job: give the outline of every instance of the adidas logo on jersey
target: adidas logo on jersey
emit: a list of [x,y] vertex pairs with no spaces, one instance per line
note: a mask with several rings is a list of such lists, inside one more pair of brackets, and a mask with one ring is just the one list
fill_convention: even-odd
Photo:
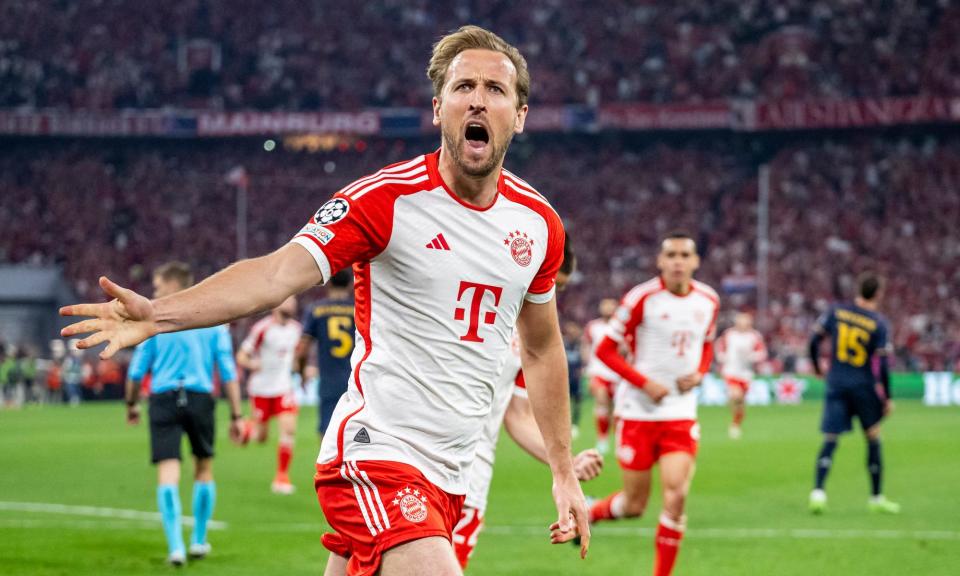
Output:
[[449,251],[451,250],[444,237],[442,233],[440,233],[429,243],[424,246],[429,249],[433,249]]
[[369,444],[371,441],[368,433],[366,429],[362,427],[357,433],[354,437],[354,442]]

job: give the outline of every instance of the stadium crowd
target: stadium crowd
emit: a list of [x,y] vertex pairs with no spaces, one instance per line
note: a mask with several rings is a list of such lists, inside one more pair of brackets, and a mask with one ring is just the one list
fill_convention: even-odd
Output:
[[[102,272],[149,294],[150,268],[173,257],[194,263],[201,277],[236,259],[236,189],[224,176],[241,164],[249,176],[249,255],[262,254],[287,241],[331,193],[357,177],[430,148],[428,142],[374,140],[365,148],[314,154],[263,150],[250,141],[195,144],[23,142],[0,153],[0,186],[6,197],[0,208],[0,262],[61,263],[80,297],[99,297],[95,277]],[[960,140],[953,137],[906,139],[851,136],[835,140],[781,140],[766,155],[771,164],[769,316],[761,327],[770,341],[777,371],[800,369],[812,323],[829,302],[851,295],[855,271],[873,267],[890,278],[885,310],[893,322],[899,369],[960,369],[960,242],[953,229],[960,218]],[[550,197],[576,240],[581,277],[561,299],[564,315],[583,322],[592,317],[599,298],[621,295],[629,286],[655,273],[653,262],[659,236],[678,227],[696,232],[704,259],[699,277],[723,290],[726,310],[751,309],[756,303],[749,288],[755,275],[758,159],[747,144],[731,144],[726,137],[653,144],[610,134],[598,137],[559,141],[544,137],[516,142],[506,164]]]
[[716,0],[569,3],[552,0],[529,3],[520,11],[513,2],[460,0],[456,2],[373,0],[366,2],[198,0],[171,3],[140,0],[65,0],[58,2],[14,0],[0,3],[0,108],[116,109],[173,107],[219,109],[345,110],[374,106],[420,106],[432,96],[422,72],[429,41],[467,21],[491,28],[519,47],[531,64],[532,103],[699,102],[730,98],[871,97],[929,94],[960,95],[960,8],[947,0]]

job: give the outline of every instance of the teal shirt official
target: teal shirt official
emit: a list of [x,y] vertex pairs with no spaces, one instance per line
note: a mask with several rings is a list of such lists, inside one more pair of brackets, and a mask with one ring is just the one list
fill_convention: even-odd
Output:
[[135,348],[127,376],[135,382],[140,382],[147,373],[151,374],[151,395],[181,388],[191,392],[212,393],[214,367],[218,370],[222,382],[229,382],[236,379],[237,372],[234,359],[232,342],[226,326],[212,327],[157,335],[143,342]]

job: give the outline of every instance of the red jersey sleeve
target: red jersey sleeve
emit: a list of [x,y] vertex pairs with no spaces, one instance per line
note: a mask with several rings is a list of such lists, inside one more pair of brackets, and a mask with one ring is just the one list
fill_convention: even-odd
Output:
[[354,263],[368,261],[384,250],[389,240],[391,232],[394,194],[372,194],[357,198],[352,198],[341,192],[323,204],[291,241],[304,247],[314,258],[322,274],[324,284],[332,275]]
[[547,303],[553,298],[555,290],[556,276],[563,260],[565,240],[565,234],[562,222],[559,217],[552,209],[544,210],[548,231],[548,238],[545,257],[536,275],[529,286],[525,300],[538,304]]

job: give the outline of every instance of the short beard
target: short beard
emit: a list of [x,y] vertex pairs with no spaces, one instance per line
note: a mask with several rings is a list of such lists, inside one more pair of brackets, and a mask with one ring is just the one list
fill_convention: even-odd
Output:
[[494,170],[501,166],[507,150],[512,140],[512,133],[502,147],[498,147],[491,142],[492,152],[488,161],[477,168],[467,164],[461,155],[461,146],[457,145],[462,143],[465,138],[461,133],[459,136],[459,142],[457,142],[457,137],[442,130],[442,139],[445,150],[450,153],[451,157],[460,170],[467,176],[475,178],[484,178],[492,174]]

